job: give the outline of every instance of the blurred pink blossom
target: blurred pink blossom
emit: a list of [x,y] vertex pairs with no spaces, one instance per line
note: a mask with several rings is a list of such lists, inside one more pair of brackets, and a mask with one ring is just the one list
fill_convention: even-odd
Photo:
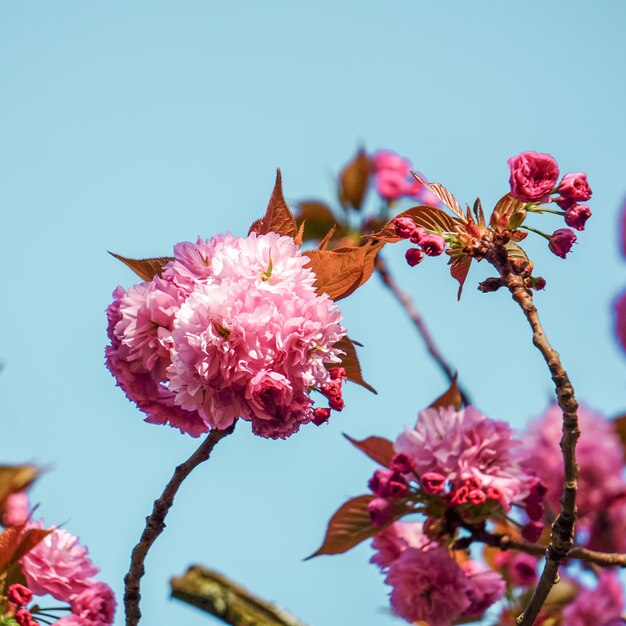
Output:
[[4,502],[4,508],[2,514],[2,524],[5,526],[19,526],[23,524],[28,520],[30,513],[30,502],[27,494],[23,492],[18,492],[9,495]]
[[620,619],[624,611],[624,600],[621,583],[616,572],[612,570],[605,570],[600,573],[596,589],[585,588],[577,595],[576,599],[563,610],[564,623],[568,626],[607,626]]
[[427,549],[428,545],[434,547],[437,545],[428,538],[424,533],[423,528],[423,524],[418,522],[395,522],[375,535],[372,541],[372,547],[376,552],[369,561],[375,564],[383,570],[388,569],[392,563],[396,560],[405,549],[409,548]]
[[116,606],[116,601],[113,592],[109,586],[102,582],[92,581],[90,585],[80,593],[71,599],[71,603],[72,613],[55,622],[55,626],[109,626],[113,624]]

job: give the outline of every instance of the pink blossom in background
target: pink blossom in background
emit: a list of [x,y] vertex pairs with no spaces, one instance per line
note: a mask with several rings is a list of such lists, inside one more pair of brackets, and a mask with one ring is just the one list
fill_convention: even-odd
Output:
[[535,478],[532,473],[521,466],[524,456],[520,441],[514,438],[512,429],[506,422],[491,420],[472,406],[457,411],[452,407],[426,409],[420,413],[415,428],[406,428],[395,443],[395,450],[406,454],[414,461],[416,471],[419,476],[432,473],[442,476],[451,483],[460,486],[467,480],[477,483],[471,488],[484,490],[486,497],[491,497],[489,490],[497,490],[502,507],[507,511],[513,503],[522,501],[528,494]]
[[400,156],[393,152],[385,150],[382,150],[375,153],[372,160],[374,171],[374,180],[377,191],[382,198],[388,201],[394,201],[404,197],[418,198],[423,189],[423,185],[412,176],[410,172],[412,167],[410,161]]
[[470,595],[473,591],[472,583],[444,548],[438,547],[428,550],[421,550],[407,547],[390,566],[385,582],[392,587],[390,598],[393,611],[409,622],[425,621],[431,626],[449,626],[473,604]]
[[626,291],[623,291],[616,299],[614,303],[614,328],[616,337],[622,349],[626,351]]
[[470,606],[464,611],[462,615],[470,617],[477,617],[482,616],[489,607],[500,599],[504,593],[506,586],[505,582],[500,574],[487,568],[475,561],[469,560],[461,565],[463,571],[470,583],[470,589],[468,593],[468,597],[470,601]]
[[[624,459],[622,448],[609,419],[581,404],[578,411],[578,416],[581,432],[577,445],[576,452],[580,468],[579,472],[577,501],[578,517],[577,524],[582,528],[588,528],[596,515],[608,499],[626,489],[626,484],[622,474]],[[524,440],[528,453],[527,467],[533,468],[547,487],[545,502],[554,515],[560,510],[560,499],[563,487],[563,470],[561,450],[559,445],[562,428],[562,413],[557,404],[552,404],[541,417],[531,422]]]
[[[99,568],[93,565],[89,557],[87,549],[80,545],[78,537],[63,529],[56,528],[20,560],[27,583],[28,588],[37,595],[44,595],[49,594],[60,601],[69,601],[73,596],[82,592],[91,584],[90,578],[99,572]],[[45,528],[43,521],[38,521],[32,527]]]
[[537,557],[521,552],[516,552],[512,550],[508,550],[495,553],[494,560],[497,566],[505,570],[506,576],[511,583],[516,586],[528,587],[536,582],[537,578],[537,567],[538,561]]
[[23,492],[18,492],[9,495],[5,500],[4,507],[2,514],[2,525],[7,526],[19,526],[23,524],[28,520],[30,513],[30,504],[28,495]]
[[72,613],[55,622],[55,626],[111,626],[114,620],[116,605],[115,597],[110,587],[104,583],[91,580],[91,584],[79,594],[72,598],[71,603]]
[[559,176],[559,170],[556,162],[551,155],[529,151],[508,159],[508,163],[510,170],[510,180],[511,196],[523,202],[545,202],[549,200],[550,194],[555,186]]
[[425,549],[429,546],[435,547],[437,544],[433,543],[424,533],[423,528],[423,524],[418,522],[395,522],[375,535],[372,541],[372,547],[376,552],[369,561],[376,565],[382,570],[387,570],[390,566],[400,555],[405,549],[409,548]]
[[626,257],[626,198],[622,204],[620,211],[619,218],[619,226],[618,230],[619,238],[620,249],[623,256]]
[[617,573],[613,570],[603,570],[599,575],[597,587],[593,589],[585,588],[577,595],[576,599],[563,610],[564,624],[568,626],[607,626],[620,619],[624,611],[624,599],[621,585]]

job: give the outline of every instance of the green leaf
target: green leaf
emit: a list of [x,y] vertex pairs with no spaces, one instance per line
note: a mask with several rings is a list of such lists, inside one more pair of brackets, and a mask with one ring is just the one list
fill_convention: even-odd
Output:
[[170,257],[164,257],[141,259],[133,259],[127,258],[112,252],[108,252],[114,257],[122,262],[128,267],[137,275],[145,281],[150,281],[156,276],[161,276],[163,270],[166,264],[174,259]]
[[278,168],[274,188],[264,217],[260,220],[254,222],[248,233],[266,234],[270,232],[274,232],[278,234],[294,238],[298,235],[298,230],[295,219],[284,199],[282,188],[282,178],[280,170]]
[[345,353],[341,358],[341,363],[337,364],[326,364],[327,369],[332,369],[336,367],[343,367],[346,371],[346,375],[347,379],[365,388],[375,394],[378,392],[363,379],[360,365],[356,351],[355,345],[360,345],[350,339],[346,336],[333,346],[341,350]]
[[365,151],[361,148],[352,160],[345,166],[340,175],[339,180],[339,188],[338,193],[340,202],[344,208],[350,207],[356,210],[360,210],[368,187],[370,175],[372,167],[371,162]]
[[394,447],[392,442],[386,438],[374,436],[369,437],[361,441],[352,438],[348,435],[344,433],[346,439],[370,458],[384,467],[390,467],[392,460],[395,455]]

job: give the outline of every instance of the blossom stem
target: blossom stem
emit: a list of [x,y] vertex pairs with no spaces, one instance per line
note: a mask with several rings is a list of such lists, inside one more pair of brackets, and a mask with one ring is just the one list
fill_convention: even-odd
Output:
[[519,227],[522,228],[531,232],[533,232],[539,235],[548,240],[550,240],[550,236],[543,232],[539,230],[529,226],[525,225]]
[[487,259],[496,267],[515,301],[520,307],[532,329],[534,346],[539,350],[547,364],[554,384],[558,403],[563,415],[563,423],[562,436],[560,444],[564,463],[564,486],[561,501],[561,510],[552,526],[551,539],[546,551],[546,562],[541,576],[524,613],[517,618],[517,625],[522,626],[533,626],[552,586],[556,583],[559,565],[564,561],[573,547],[577,489],[578,465],[575,454],[576,443],[580,435],[577,412],[578,406],[573,387],[557,353],[548,341],[540,321],[533,299],[532,292],[524,287],[523,278],[516,273],[508,258],[506,250],[502,244],[496,244]]
[[[401,289],[391,274],[387,265],[380,253],[376,257],[375,268],[383,283],[392,293],[404,309],[423,340],[428,352],[450,382],[453,381],[456,375],[454,371],[442,355],[437,346],[422,317],[406,292]],[[469,397],[460,385],[459,388],[462,400],[465,405],[469,405],[471,402]]]
[[126,617],[126,626],[136,626],[141,619],[140,602],[140,581],[145,572],[145,560],[148,552],[155,540],[164,530],[166,516],[173,504],[175,496],[182,483],[197,466],[209,458],[214,448],[219,441],[233,432],[235,424],[224,430],[212,430],[196,451],[183,463],[177,466],[172,477],[166,486],[162,494],[154,503],[152,512],[146,519],[146,525],[143,531],[139,542],[133,549],[130,568],[124,580],[125,586],[124,601]]

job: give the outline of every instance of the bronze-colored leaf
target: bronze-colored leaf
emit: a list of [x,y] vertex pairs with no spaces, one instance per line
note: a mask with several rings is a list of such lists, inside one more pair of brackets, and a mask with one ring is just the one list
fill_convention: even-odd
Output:
[[304,252],[310,259],[310,265],[316,276],[315,286],[318,294],[326,293],[332,300],[336,301],[346,297],[352,293],[368,279],[373,272],[376,252],[382,247],[379,243],[368,242],[365,246],[338,248],[334,250],[316,250]]
[[472,257],[465,255],[459,255],[450,259],[450,272],[453,278],[459,282],[459,287],[457,297],[460,301],[464,284],[468,275],[472,260]]
[[345,353],[341,358],[341,363],[337,364],[328,364],[325,366],[329,369],[337,367],[344,367],[347,379],[360,385],[377,395],[377,391],[363,379],[359,362],[354,342],[346,336],[333,346],[341,350]]
[[622,447],[626,456],[626,415],[622,415],[617,417],[612,420],[612,424],[614,431],[618,437],[622,445]]
[[439,183],[428,183],[421,178],[417,173],[411,172],[414,178],[419,182],[434,195],[446,206],[450,208],[462,221],[465,221],[465,216],[462,208],[454,196],[446,187]]
[[529,260],[528,256],[525,251],[521,247],[514,243],[510,242],[505,245],[505,249],[507,250],[507,255],[509,259],[521,259],[527,261]]
[[19,560],[32,549],[53,530],[34,528],[24,530],[24,525],[6,528],[0,535],[0,574]]
[[52,529],[31,528],[26,530],[21,534],[18,546],[16,548],[11,559],[11,564],[18,562],[18,561],[40,543],[46,536],[52,532]]
[[296,213],[296,221],[305,223],[303,237],[303,241],[320,241],[334,225],[336,227],[335,236],[339,238],[345,235],[347,229],[334,214],[328,205],[319,201],[305,201],[298,203]]
[[361,441],[355,439],[344,433],[344,437],[351,443],[374,461],[385,467],[390,467],[392,460],[395,455],[394,447],[392,442],[386,438],[375,436],[371,436]]
[[35,466],[29,465],[23,465],[19,466],[0,466],[0,511],[3,508],[4,502],[9,495],[24,490],[29,487],[39,474],[39,470]]
[[302,246],[304,239],[305,222],[303,220],[298,227],[298,231],[295,237],[294,238],[294,243],[299,246]]
[[282,178],[280,169],[278,169],[274,188],[264,217],[260,220],[255,221],[250,229],[249,233],[254,232],[258,234],[266,234],[269,232],[274,232],[278,234],[295,238],[297,235],[298,230],[295,219],[287,205],[284,198],[282,188]]
[[456,381],[456,375],[455,375],[447,391],[433,402],[430,406],[430,408],[445,408],[451,406],[453,406],[457,411],[461,409],[462,405],[462,397]]
[[319,246],[318,247],[319,250],[326,250],[329,243],[331,239],[332,239],[336,229],[335,225],[333,225],[326,235],[323,238],[320,242]]
[[165,257],[141,259],[133,259],[127,258],[112,252],[108,252],[114,257],[122,262],[128,267],[137,275],[145,281],[150,281],[156,276],[161,276],[163,270],[166,264],[174,259],[170,257]]
[[350,207],[356,210],[360,210],[367,190],[372,166],[369,158],[364,150],[360,149],[355,156],[344,168],[340,174],[339,181],[339,200],[344,208]]
[[7,567],[11,564],[13,555],[18,545],[20,532],[21,532],[21,527],[8,527],[0,535],[0,574],[2,574]]
[[510,194],[507,194],[499,200],[494,208],[490,220],[491,227],[496,228],[505,228],[511,215],[512,215],[521,204],[518,200],[514,199]]
[[[459,221],[446,213],[442,209],[420,205],[409,209],[399,214],[397,217],[407,217],[412,219],[416,225],[431,230],[447,233],[455,231]],[[394,223],[395,218],[387,223],[384,228],[376,233],[367,236],[368,239],[373,239],[387,243],[394,243],[402,239],[396,235]]]

